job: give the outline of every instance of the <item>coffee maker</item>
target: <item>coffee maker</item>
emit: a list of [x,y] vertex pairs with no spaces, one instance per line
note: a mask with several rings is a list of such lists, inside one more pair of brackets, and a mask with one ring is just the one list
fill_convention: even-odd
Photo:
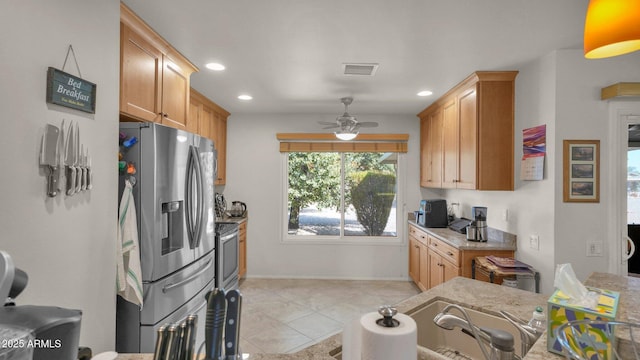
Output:
[[[88,353],[87,359],[91,357],[89,348],[85,348],[79,353],[80,326],[82,314],[80,310],[73,310],[50,306],[36,306],[26,305],[16,306],[14,300],[22,291],[26,287],[28,280],[27,274],[14,266],[12,259],[6,252],[0,250],[0,299],[5,303],[0,305],[0,329],[5,330],[2,334],[15,344],[25,344],[16,348],[0,346],[0,359],[5,359],[7,354],[9,359],[47,360],[51,359],[66,360],[84,359],[81,353]],[[37,345],[28,345],[32,343]]]
[[485,242],[488,240],[488,235],[486,219],[487,217],[487,207],[482,207],[474,206],[471,210],[472,224],[467,227],[467,240]]

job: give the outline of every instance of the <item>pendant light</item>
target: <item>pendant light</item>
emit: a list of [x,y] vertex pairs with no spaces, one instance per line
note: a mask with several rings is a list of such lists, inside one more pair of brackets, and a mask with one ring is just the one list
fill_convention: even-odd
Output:
[[590,0],[586,16],[584,34],[584,50],[585,58],[594,59],[611,57],[621,55],[635,51],[640,50],[640,0]]

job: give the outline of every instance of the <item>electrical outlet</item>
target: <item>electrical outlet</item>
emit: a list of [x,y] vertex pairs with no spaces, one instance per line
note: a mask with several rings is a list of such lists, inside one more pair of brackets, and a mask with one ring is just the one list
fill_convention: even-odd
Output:
[[508,222],[508,209],[504,209],[502,215],[502,220],[506,222],[507,220]]
[[530,248],[537,250],[539,250],[539,236],[537,235],[530,235]]
[[603,255],[603,242],[601,241],[589,241],[591,242],[587,242],[587,251],[586,256],[591,257],[602,257]]

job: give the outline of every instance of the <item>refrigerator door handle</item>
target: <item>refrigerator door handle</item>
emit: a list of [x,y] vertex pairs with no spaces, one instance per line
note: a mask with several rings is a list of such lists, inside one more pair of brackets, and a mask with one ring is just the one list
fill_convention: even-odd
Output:
[[207,263],[204,265],[202,269],[188,277],[176,283],[170,283],[166,285],[162,288],[162,292],[165,293],[177,287],[180,287],[196,279],[202,274],[204,273],[211,267],[212,263],[212,259],[209,259]]
[[200,245],[204,224],[204,215],[205,210],[204,205],[204,200],[202,168],[200,161],[200,157],[197,148],[192,147],[194,162],[194,172],[196,176],[197,193],[196,196],[196,221],[194,230],[195,236],[192,247],[195,248],[199,247]]
[[193,201],[194,191],[193,187],[194,163],[194,158],[193,149],[192,145],[189,149],[187,162],[186,181],[186,193],[185,197],[186,209],[186,223],[188,239],[190,248],[193,249],[196,238],[194,220],[194,206]]

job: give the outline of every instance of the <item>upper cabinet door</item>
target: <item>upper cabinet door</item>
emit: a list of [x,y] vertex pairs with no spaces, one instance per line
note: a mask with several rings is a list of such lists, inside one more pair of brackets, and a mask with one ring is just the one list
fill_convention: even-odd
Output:
[[188,113],[190,82],[190,76],[191,72],[183,69],[173,60],[168,56],[164,56],[163,60],[162,75],[163,82],[162,93],[162,123],[169,126],[186,130],[190,128],[189,124]]
[[[453,88],[418,115],[421,121],[421,186],[430,187],[487,190],[514,190],[514,99],[516,71],[479,71],[473,73],[469,77]],[[442,121],[442,147],[437,147],[428,130],[436,126],[434,113],[443,112]],[[441,185],[435,181],[424,181],[434,176],[437,159],[442,159]],[[428,124],[423,123],[429,116],[433,116],[434,123]]]
[[477,106],[475,85],[470,89],[462,93],[458,99],[459,129],[458,166],[458,175],[457,188],[468,189],[476,189],[477,169],[476,165],[477,151]]
[[120,112],[146,121],[159,122],[161,117],[161,105],[162,81],[161,74],[163,53],[156,48],[142,37],[125,25],[121,23],[121,57],[120,80],[121,85],[120,98]]
[[190,75],[199,69],[183,56],[125,5],[121,3],[121,32],[120,111],[121,119],[127,120],[159,122],[166,125],[183,130],[192,130],[197,129],[197,122],[193,125],[189,123]]
[[443,143],[442,147],[443,155],[443,159],[442,188],[455,188],[458,181],[458,120],[455,100],[446,103],[443,108]]
[[221,112],[217,112],[214,114],[215,124],[215,134],[217,154],[217,176],[215,182],[216,185],[224,185],[226,182],[226,159],[227,137],[227,115]]

